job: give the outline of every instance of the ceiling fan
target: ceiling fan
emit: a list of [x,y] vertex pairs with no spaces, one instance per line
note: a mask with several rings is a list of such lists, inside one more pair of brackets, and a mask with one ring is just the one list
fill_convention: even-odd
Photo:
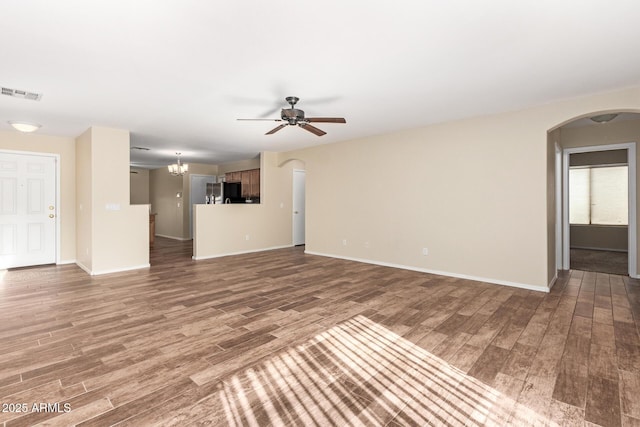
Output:
[[318,136],[322,136],[327,133],[309,123],[346,123],[345,118],[319,117],[305,117],[304,111],[294,107],[299,100],[299,98],[294,96],[285,97],[286,102],[290,104],[290,108],[283,108],[281,111],[281,119],[236,119],[239,120],[267,121],[285,122],[268,132],[264,135],[271,135],[289,125],[294,126],[296,125]]

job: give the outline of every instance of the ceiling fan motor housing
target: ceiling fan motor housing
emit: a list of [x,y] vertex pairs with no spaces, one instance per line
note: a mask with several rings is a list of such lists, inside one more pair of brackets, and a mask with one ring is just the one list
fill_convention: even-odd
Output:
[[289,124],[294,125],[300,121],[304,121],[305,117],[304,115],[304,111],[297,109],[291,108],[289,109],[282,109],[281,116],[282,120],[289,122]]

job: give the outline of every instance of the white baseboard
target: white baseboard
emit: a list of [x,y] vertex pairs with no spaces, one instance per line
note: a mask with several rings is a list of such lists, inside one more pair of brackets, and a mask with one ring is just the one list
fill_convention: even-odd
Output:
[[56,263],[56,265],[62,265],[73,264],[77,264],[77,261],[74,259],[70,260],[61,260]]
[[414,271],[425,273],[458,278],[495,284],[548,293],[550,288],[502,280],[468,275],[427,269],[411,266],[365,259],[341,256],[304,250],[306,254],[322,256],[377,265]]
[[80,262],[75,262],[79,267],[90,275],[94,276],[95,275],[101,275],[115,273],[124,272],[128,271],[141,269],[150,268],[150,264],[147,264],[136,266],[127,267],[122,269],[113,269],[109,270],[93,271],[89,269]]
[[192,256],[192,260],[201,260],[210,259],[228,256],[238,255],[250,253],[260,252],[272,250],[288,248],[293,247],[293,245],[285,245],[281,246],[277,246],[264,248],[233,252],[226,253],[207,256]]
[[556,283],[558,278],[558,276],[557,269],[554,277],[553,277],[548,286],[549,292]]
[[78,261],[76,261],[76,265],[86,272],[87,274],[91,275],[92,273],[90,269],[80,262]]
[[184,241],[193,240],[190,238],[179,237],[166,235],[159,234],[155,234],[156,237],[160,237],[167,238],[175,240]]

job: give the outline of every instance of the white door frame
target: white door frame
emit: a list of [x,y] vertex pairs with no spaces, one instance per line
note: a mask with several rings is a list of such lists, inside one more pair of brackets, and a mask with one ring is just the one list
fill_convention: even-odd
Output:
[[629,219],[628,230],[628,272],[630,277],[638,278],[636,264],[637,264],[636,203],[636,142],[615,144],[569,148],[563,149],[563,160],[562,173],[563,185],[562,206],[563,228],[563,257],[562,268],[568,271],[570,264],[570,237],[569,214],[569,154],[599,151],[606,151],[622,149],[627,149],[628,173],[628,214]]
[[555,237],[556,243],[556,277],[557,275],[557,270],[563,270],[563,233],[562,235],[563,226],[562,205],[563,207],[562,197],[563,191],[562,187],[563,177],[562,173],[563,169],[563,163],[562,148],[556,140],[555,145],[555,184],[556,216],[556,233]]
[[[303,173],[305,176],[305,185],[303,189],[305,192],[305,201],[306,199],[306,170],[298,169],[293,169],[292,174],[292,235],[292,244],[296,246],[296,224],[295,215],[296,217],[295,209],[295,205],[296,193],[295,189],[296,183],[296,173]],[[304,212],[305,218],[305,239],[304,245],[306,242],[306,202],[305,204],[305,214]]]
[[[56,179],[55,188],[56,193],[55,226],[55,256],[56,264],[61,264],[61,243],[60,234],[61,230],[60,227],[61,205],[60,184],[61,180],[60,175],[60,155],[53,153],[14,150],[0,149],[0,152],[6,154],[29,155],[44,157],[49,157],[54,159],[55,167],[55,175]],[[70,260],[68,262],[75,262]]]

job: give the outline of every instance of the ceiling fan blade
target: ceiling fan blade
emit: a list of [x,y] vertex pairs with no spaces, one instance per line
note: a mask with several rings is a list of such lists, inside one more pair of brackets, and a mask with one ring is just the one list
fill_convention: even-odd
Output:
[[346,120],[343,118],[320,117],[315,117],[313,118],[307,118],[305,119],[309,122],[314,122],[333,123],[346,123]]
[[326,132],[325,132],[320,129],[308,124],[304,123],[300,123],[299,126],[304,129],[318,136],[322,136],[326,134]]
[[273,134],[285,127],[288,125],[286,124],[282,124],[280,125],[266,133],[265,135],[268,135]]
[[235,120],[242,121],[274,121],[279,122],[277,121],[282,121],[282,119],[276,119],[258,118],[239,118]]

